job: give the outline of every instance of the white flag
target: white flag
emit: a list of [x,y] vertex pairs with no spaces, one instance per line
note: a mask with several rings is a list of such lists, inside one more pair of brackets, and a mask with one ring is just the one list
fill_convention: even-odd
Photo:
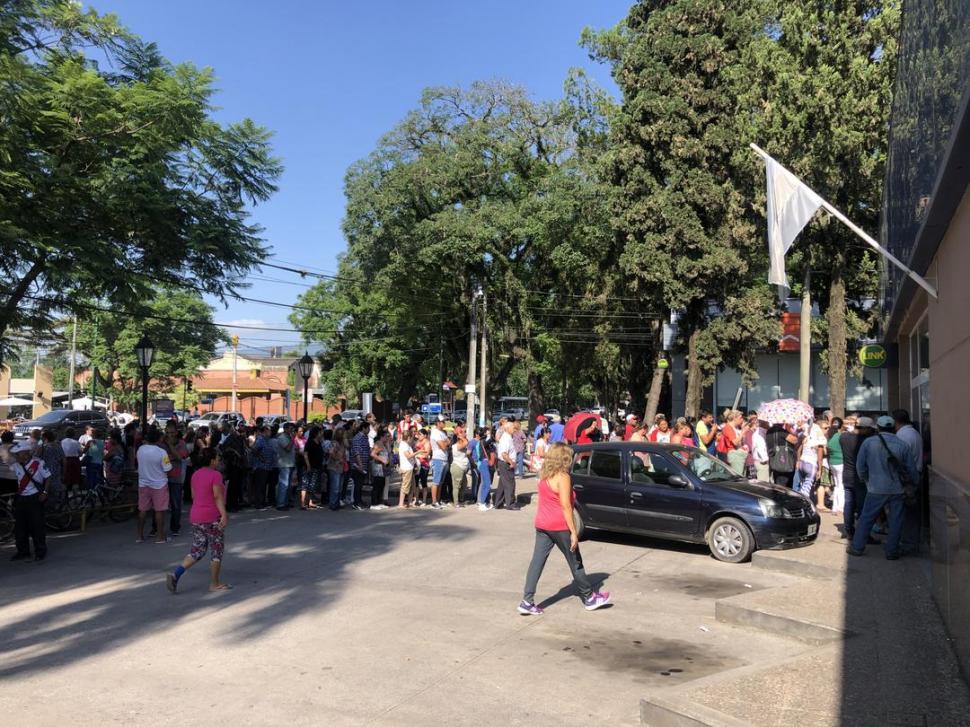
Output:
[[785,296],[790,289],[785,269],[784,257],[800,232],[823,204],[823,200],[795,176],[772,158],[758,149],[765,162],[767,182],[767,214],[770,267],[768,281],[785,289]]

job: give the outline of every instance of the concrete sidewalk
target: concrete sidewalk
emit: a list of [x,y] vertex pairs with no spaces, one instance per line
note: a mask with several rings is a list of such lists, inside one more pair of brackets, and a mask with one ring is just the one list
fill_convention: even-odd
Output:
[[[604,536],[582,544],[587,570],[616,596],[614,607],[587,614],[571,589],[568,569],[557,553],[551,556],[538,593],[548,611],[540,618],[519,617],[515,611],[532,548],[534,506],[519,512],[463,510],[356,512],[302,511],[247,513],[231,519],[224,576],[236,587],[230,593],[207,593],[204,564],[186,574],[175,597],[165,590],[164,573],[188,552],[185,537],[166,545],[134,544],[134,524],[95,524],[87,533],[53,537],[45,564],[0,562],[0,712],[11,726],[220,723],[243,725],[580,725],[595,720],[608,725],[639,725],[641,697],[668,687],[687,687],[728,671],[779,662],[811,647],[786,637],[716,620],[716,600],[799,583],[797,578],[748,565],[734,566],[714,561],[703,547],[673,545],[636,538]],[[535,486],[528,478],[519,484],[525,494]]]
[[955,726],[970,724],[970,697],[929,590],[926,558],[914,557],[888,562],[879,547],[870,546],[863,558],[848,557],[833,516],[824,515],[820,539],[812,548],[756,553],[752,565],[765,571],[804,575],[800,582],[718,600],[715,609],[719,621],[749,627],[753,632],[783,635],[816,648],[778,660],[723,673],[679,687],[653,691],[644,698],[642,723],[659,727],[670,725],[766,725],[785,727],[844,725],[914,725]]

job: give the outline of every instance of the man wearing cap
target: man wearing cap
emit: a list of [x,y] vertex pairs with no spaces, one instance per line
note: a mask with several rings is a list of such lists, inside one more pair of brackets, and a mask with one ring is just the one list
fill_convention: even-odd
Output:
[[550,436],[550,443],[565,442],[565,426],[560,418],[556,418],[554,422],[549,427],[551,435]]
[[11,561],[25,560],[30,558],[30,541],[33,541],[35,561],[44,561],[47,552],[46,541],[46,529],[44,517],[44,503],[47,497],[46,490],[51,474],[40,459],[32,456],[32,445],[28,439],[14,444],[9,451],[15,457],[12,468],[17,484],[14,506],[16,552]]
[[445,431],[445,421],[443,415],[438,415],[430,434],[430,439],[432,451],[431,461],[432,473],[432,508],[439,510],[442,506],[439,500],[441,487],[445,478],[445,473],[448,467],[450,440]]
[[898,560],[902,532],[904,500],[902,483],[898,469],[904,468],[913,482],[917,481],[918,472],[909,457],[907,444],[893,433],[895,423],[892,416],[884,415],[877,419],[878,431],[860,446],[856,464],[857,475],[867,484],[866,500],[851,544],[846,551],[852,556],[863,556],[869,533],[879,514],[888,506],[889,535],[883,545],[887,560]]
[[[861,513],[866,497],[866,484],[858,477],[856,465],[859,449],[864,441],[874,434],[875,422],[869,417],[857,417],[852,430],[843,432],[838,436],[843,456],[843,485],[845,496],[843,515],[843,528],[842,537],[851,540],[855,534],[856,520]],[[870,535],[869,544],[879,544]]]
[[632,435],[637,429],[638,417],[634,414],[630,414],[626,416],[626,422],[623,434],[623,441],[629,441]]
[[537,424],[533,433],[533,447],[541,439],[543,430],[547,427],[547,420],[544,415],[540,415],[536,417]]

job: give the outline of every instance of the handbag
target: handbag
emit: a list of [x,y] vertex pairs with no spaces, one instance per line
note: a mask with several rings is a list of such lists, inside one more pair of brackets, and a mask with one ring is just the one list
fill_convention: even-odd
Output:
[[905,505],[911,506],[916,504],[917,500],[917,487],[910,476],[909,472],[895,456],[890,449],[881,434],[877,432],[876,435],[879,439],[887,453],[888,460],[896,472],[902,486]]

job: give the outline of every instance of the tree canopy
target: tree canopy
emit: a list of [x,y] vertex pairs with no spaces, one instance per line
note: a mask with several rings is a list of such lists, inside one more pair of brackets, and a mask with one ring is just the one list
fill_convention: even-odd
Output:
[[13,352],[9,331],[50,331],[53,314],[78,311],[76,303],[94,298],[124,310],[138,311],[151,299],[154,286],[188,279],[202,281],[206,291],[225,301],[266,254],[259,227],[250,221],[247,206],[266,200],[273,192],[282,167],[270,150],[269,133],[248,119],[223,126],[212,119],[213,73],[186,63],[173,66],[162,58],[155,47],[126,31],[111,14],[102,16],[69,0],[2,0],[0,43],[0,259],[0,274],[8,284],[0,296],[0,361]]

